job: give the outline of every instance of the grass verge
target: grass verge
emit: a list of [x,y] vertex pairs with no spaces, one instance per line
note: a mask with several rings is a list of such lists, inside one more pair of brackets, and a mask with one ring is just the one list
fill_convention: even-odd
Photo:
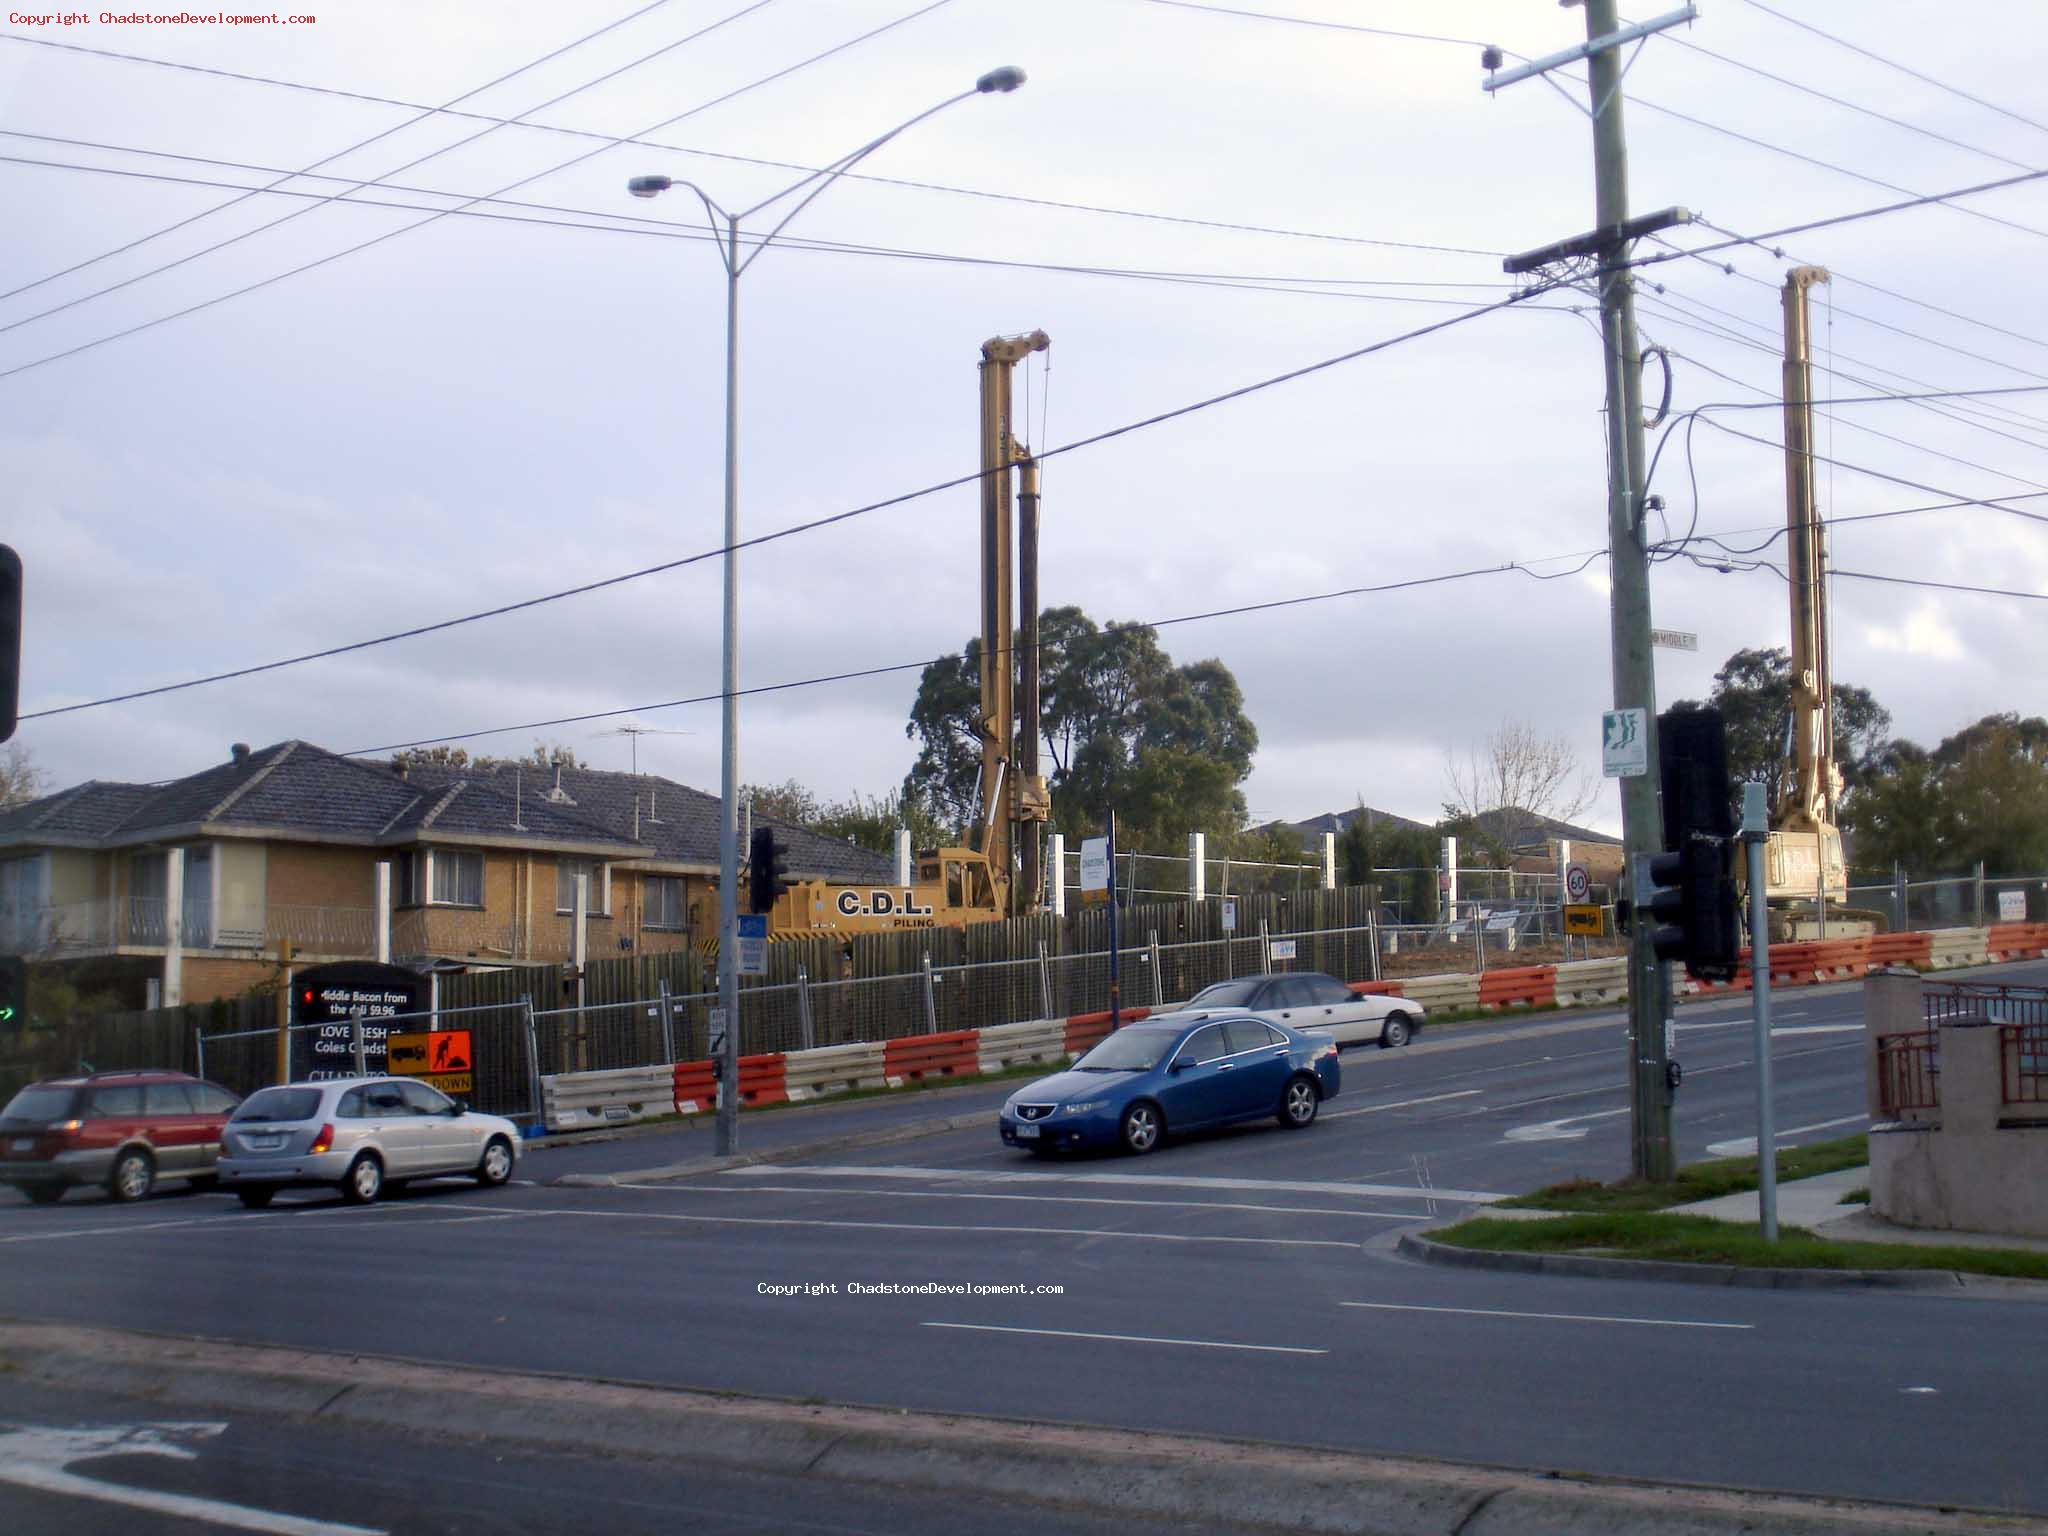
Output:
[[1782,1227],[1778,1244],[1765,1244],[1757,1225],[1657,1212],[1605,1212],[1530,1221],[1481,1217],[1427,1234],[1431,1240],[1465,1248],[1517,1252],[1549,1252],[1769,1268],[1956,1271],[2014,1278],[2048,1279],[2048,1252],[1829,1241],[1801,1227]]
[[[1759,1158],[1751,1156],[1713,1160],[1683,1167],[1671,1183],[1658,1184],[1630,1179],[1609,1184],[1576,1179],[1497,1203],[1504,1207],[1590,1213],[1654,1211],[1758,1188]],[[1780,1183],[1860,1166],[1868,1163],[1867,1136],[1859,1135],[1778,1151],[1777,1176]]]

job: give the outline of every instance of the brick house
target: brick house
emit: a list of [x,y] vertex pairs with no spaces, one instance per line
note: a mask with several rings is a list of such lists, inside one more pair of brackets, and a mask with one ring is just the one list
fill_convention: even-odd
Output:
[[[254,752],[237,744],[228,762],[167,784],[90,782],[0,811],[0,949],[45,961],[90,961],[134,1002],[209,1002],[273,980],[288,940],[295,964],[376,957],[379,937],[378,867],[388,865],[388,952],[395,963],[446,968],[561,962],[572,957],[576,876],[587,878],[586,957],[675,950],[716,933],[719,800],[659,776],[527,765],[400,771],[289,740]],[[843,880],[888,880],[890,860],[840,841],[781,824],[797,876]]]

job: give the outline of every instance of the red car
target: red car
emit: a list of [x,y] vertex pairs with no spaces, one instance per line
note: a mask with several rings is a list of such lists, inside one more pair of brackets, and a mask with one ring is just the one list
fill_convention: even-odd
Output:
[[20,1091],[0,1113],[0,1184],[15,1186],[37,1204],[55,1203],[73,1186],[101,1186],[117,1201],[135,1201],[148,1195],[159,1179],[210,1180],[218,1158],[224,1125],[239,1099],[225,1089],[184,1073],[168,1071],[122,1071],[43,1080]]

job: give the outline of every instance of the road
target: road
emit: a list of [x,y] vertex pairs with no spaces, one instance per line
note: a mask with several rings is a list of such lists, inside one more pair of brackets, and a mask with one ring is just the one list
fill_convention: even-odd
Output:
[[[528,1158],[515,1188],[431,1185],[364,1211],[313,1196],[250,1213],[219,1196],[0,1208],[0,1314],[804,1398],[1246,1437],[1269,1441],[1744,1488],[2048,1512],[2048,1476],[2029,1429],[2048,1399],[2028,1338],[2048,1316],[2030,1304],[1849,1291],[1772,1292],[1485,1273],[1417,1266],[1393,1252],[1400,1231],[1574,1174],[1611,1178],[1628,1162],[1624,1042],[1617,1017],[1548,1017],[1425,1037],[1403,1053],[1347,1052],[1344,1092],[1306,1134],[1265,1126],[1173,1143],[1151,1157],[1036,1160],[1001,1148],[987,1126],[904,1143],[604,1189],[546,1184],[562,1169],[646,1167],[699,1154],[701,1136],[641,1138]],[[1782,992],[1773,1052],[1785,1142],[1833,1138],[1863,1125],[1858,989]],[[1753,1082],[1746,999],[1680,1013],[1678,1130],[1682,1162],[1753,1133]],[[1022,1287],[1018,1294],[855,1293],[889,1285]],[[948,1115],[995,1103],[1008,1090],[979,1090],[948,1101]],[[1984,972],[2014,982],[2048,980],[2040,964]],[[883,1119],[933,1113],[890,1103],[872,1111]],[[19,1416],[0,1377],[0,1418]]]

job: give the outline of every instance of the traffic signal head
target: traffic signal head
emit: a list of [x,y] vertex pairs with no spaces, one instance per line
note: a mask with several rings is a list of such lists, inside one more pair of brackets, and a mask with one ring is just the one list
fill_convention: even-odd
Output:
[[28,1013],[27,980],[26,962],[19,956],[0,956],[0,1033],[17,1032],[26,1027]]
[[0,545],[0,741],[12,739],[17,726],[23,603],[23,569],[21,559],[11,547]]
[[749,852],[749,911],[757,915],[770,911],[778,899],[792,884],[788,874],[787,851],[772,827],[764,825],[753,829]]
[[1727,768],[1724,722],[1718,710],[1667,711],[1659,717],[1659,751],[1666,852],[1649,859],[1650,891],[1636,894],[1638,911],[1647,913],[1658,958],[1681,961],[1690,975],[1701,980],[1729,980],[1737,970],[1741,953],[1731,839],[1735,829],[1732,788]]

